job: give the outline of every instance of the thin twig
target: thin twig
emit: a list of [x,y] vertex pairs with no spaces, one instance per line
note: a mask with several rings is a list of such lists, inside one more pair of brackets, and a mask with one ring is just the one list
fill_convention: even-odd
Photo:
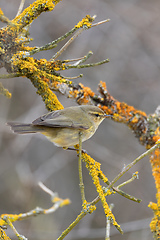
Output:
[[10,227],[15,234],[18,238],[20,240],[26,240],[28,239],[24,236],[19,234],[18,232],[11,221],[7,216],[4,216],[3,219]]
[[64,232],[62,232],[62,233],[58,238],[57,240],[61,240],[64,239],[67,234],[76,226],[79,222],[87,213],[87,211],[83,211],[82,209],[82,211],[77,217],[75,220],[76,221],[73,221],[67,229],[66,228]]
[[84,185],[83,181],[82,166],[82,132],[79,132],[79,157],[78,161],[79,175],[79,183],[81,194],[82,204],[84,203],[85,199]]
[[8,24],[9,25],[13,26],[14,28],[15,24],[13,23],[11,23],[13,22],[9,20],[3,13],[1,9],[0,10],[0,21],[1,21]]
[[[60,49],[61,50],[57,52],[57,53],[51,58],[55,60],[57,58],[62,54],[73,41],[85,30],[89,28],[80,28],[78,32],[74,34],[74,36],[70,38],[68,42]],[[97,26],[99,25],[110,21],[110,19],[106,19],[106,20],[101,21],[97,23],[93,24],[92,25],[91,27]],[[95,19],[96,15],[95,15],[91,18],[94,19]]]
[[142,159],[147,156],[151,153],[157,148],[160,146],[160,141],[156,141],[158,142],[152,147],[148,150],[146,151],[138,157],[132,162],[125,167],[114,179],[110,184],[108,187],[109,188],[111,188],[124,174],[133,166]]
[[[87,213],[86,211],[85,213],[83,209],[82,211],[77,217],[75,221],[65,230],[57,240],[61,240],[64,239],[64,238],[78,223]],[[160,142],[159,142],[155,145],[149,150],[144,153],[132,162],[138,162],[138,158],[139,160],[146,156],[157,148],[160,144]],[[114,191],[118,192],[119,194],[124,195],[124,193],[126,197],[127,194],[122,191],[121,192],[118,188],[111,186],[111,182],[110,184],[108,180],[109,185],[108,189],[112,187]],[[95,205],[100,200],[99,196],[95,198],[90,204],[91,205]],[[137,174],[136,174],[131,178],[134,179],[136,178],[135,175],[137,176]],[[106,235],[106,240],[108,236],[108,232]],[[135,198],[131,196],[133,199],[135,202]],[[130,181],[132,180],[128,180],[128,184]],[[140,200],[137,200],[137,202],[140,202]],[[106,231],[110,232],[109,231],[108,228]],[[117,186],[120,187],[121,187],[121,185]],[[79,150],[80,151],[80,147]],[[78,153],[80,154],[80,152]],[[130,197],[129,199],[131,199]]]
[[92,23],[92,27],[98,26],[99,25],[110,21],[110,19],[107,19],[93,24]]
[[23,75],[16,73],[11,73],[9,74],[0,74],[0,79],[5,79],[19,77]]
[[80,65],[80,64],[85,62],[87,59],[93,55],[93,52],[91,51],[89,51],[88,54],[74,64],[73,65],[75,66]]
[[[84,57],[74,58],[76,59],[71,59],[63,60],[64,63],[73,62],[74,61],[78,61],[83,59],[87,56],[82,56]],[[91,54],[92,51],[87,52],[89,53],[90,52]]]
[[99,62],[87,64],[81,65],[66,65],[65,68],[67,69],[76,68],[80,69],[81,68],[93,67],[104,64],[105,63],[107,63],[111,60],[107,59],[105,59]]
[[30,55],[32,55],[38,52],[46,50],[49,50],[53,48],[57,47],[57,42],[58,44],[61,40],[62,41],[75,32],[77,29],[75,26],[74,28],[73,28],[62,36],[51,42],[46,44],[46,45],[39,47],[37,47],[31,51],[30,50]]
[[16,17],[19,16],[22,11],[25,1],[26,0],[21,0],[21,2],[19,6],[18,13],[17,11]]
[[62,76],[61,74],[62,78],[66,79],[71,80],[83,77],[83,74],[80,74],[80,75],[72,77],[65,77],[63,74]]
[[117,186],[117,190],[118,189],[122,187],[136,179],[138,179],[138,172],[134,172],[136,173],[132,174],[132,178],[131,178]]
[[78,32],[73,35],[74,36],[70,38],[66,43],[67,44],[63,44],[65,45],[51,58],[54,60],[58,58],[67,48],[80,34],[84,31],[84,28],[82,28],[78,30]]
[[[112,186],[112,190],[115,192],[116,192],[122,196],[128,199],[139,203],[140,201],[141,203],[141,199],[138,199],[133,196],[130,195],[126,193],[119,189],[119,186],[115,187],[116,186]],[[108,185],[110,185],[110,181],[108,180],[106,181],[103,177],[103,175],[99,174],[99,178],[103,180],[102,181]],[[108,187],[104,187],[104,190],[106,193],[109,188]]]
[[[68,32],[62,36],[57,39],[53,41],[52,42],[40,47],[37,47],[31,51],[30,50],[30,55],[32,55],[38,52],[46,50],[49,50],[53,48],[57,47],[57,43],[59,43],[59,42],[64,40],[65,39],[70,35],[74,33],[77,29],[77,27],[72,28],[69,32]],[[78,38],[78,35],[82,33],[83,30],[85,30],[85,28],[81,28],[73,37],[71,37],[67,43],[51,58],[54,59],[54,60],[60,56],[73,41],[77,36]],[[97,23],[91,25],[93,26],[90,27],[94,27],[99,25],[110,21],[110,19],[106,19],[106,20],[101,21]],[[70,60],[70,62],[72,61],[76,61],[74,60]],[[95,18],[95,16],[92,17]]]
[[47,187],[41,182],[38,182],[39,187],[44,191],[50,195],[52,197],[54,194],[55,196],[55,193]]
[[4,87],[0,81],[0,94],[1,94],[7,97],[7,98],[11,98],[12,94],[7,90],[9,89],[4,88]]
[[120,195],[130,200],[135,202],[140,203],[142,200],[131,195],[126,193],[118,188],[120,186],[116,187],[112,187],[112,189]]
[[[139,199],[138,199],[133,196],[128,194],[121,190],[120,190],[116,187],[112,187],[113,191],[117,192],[118,194],[132,201],[139,203],[143,200]],[[100,197],[98,196],[93,200],[92,201],[90,204],[94,205],[98,203],[100,201]],[[106,188],[107,191],[109,188]]]
[[[109,218],[107,216],[106,218],[106,231],[105,240],[110,240],[110,224],[111,222]],[[109,207],[111,211],[112,211],[112,210],[114,206],[114,204],[110,204]]]

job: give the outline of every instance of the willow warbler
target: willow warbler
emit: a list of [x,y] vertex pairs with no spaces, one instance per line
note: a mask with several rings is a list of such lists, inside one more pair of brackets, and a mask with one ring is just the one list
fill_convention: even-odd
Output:
[[40,133],[44,135],[52,142],[59,147],[67,148],[75,145],[79,143],[79,135],[81,132],[82,138],[82,142],[83,142],[90,138],[94,134],[98,127],[105,117],[109,116],[104,113],[101,109],[95,106],[87,105],[83,105],[79,106],[74,106],[70,107],[60,110],[54,111],[39,117],[30,124],[17,123],[13,122],[6,123],[11,126],[11,128],[14,132],[19,134],[36,133]]

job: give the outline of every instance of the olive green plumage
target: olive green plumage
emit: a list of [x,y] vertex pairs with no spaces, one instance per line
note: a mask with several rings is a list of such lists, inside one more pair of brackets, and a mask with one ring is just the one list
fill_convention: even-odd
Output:
[[17,123],[11,122],[7,123],[15,133],[21,134],[32,133],[40,133],[44,135],[52,142],[57,146],[66,148],[75,145],[79,143],[79,133],[82,132],[82,142],[90,138],[94,134],[97,129],[99,125],[104,119],[107,115],[99,108],[95,106],[85,105],[70,107],[60,110],[54,111],[39,117],[34,121],[30,124]]

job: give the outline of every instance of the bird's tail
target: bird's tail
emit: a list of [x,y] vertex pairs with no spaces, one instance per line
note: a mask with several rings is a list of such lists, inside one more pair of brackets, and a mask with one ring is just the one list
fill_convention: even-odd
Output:
[[31,124],[16,123],[14,122],[8,122],[7,125],[9,125],[13,131],[14,132],[19,134],[34,133],[41,131],[43,130],[38,128],[40,127],[36,126],[35,126]]

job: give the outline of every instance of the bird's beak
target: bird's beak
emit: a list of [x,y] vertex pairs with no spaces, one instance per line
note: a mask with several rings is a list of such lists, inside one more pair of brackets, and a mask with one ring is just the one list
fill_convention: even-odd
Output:
[[105,119],[106,118],[113,117],[112,115],[104,114]]

